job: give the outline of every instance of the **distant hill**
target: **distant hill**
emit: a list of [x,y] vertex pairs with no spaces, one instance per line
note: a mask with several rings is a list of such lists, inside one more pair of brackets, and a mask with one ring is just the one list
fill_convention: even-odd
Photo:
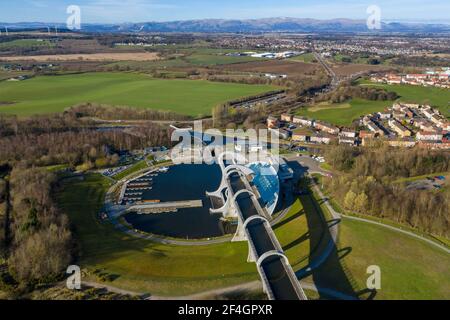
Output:
[[[203,32],[232,33],[271,32],[321,33],[342,32],[372,32],[367,28],[365,20],[338,19],[326,20],[309,19],[287,18],[268,18],[264,19],[238,20],[211,19],[161,22],[130,23],[116,24],[86,24],[82,25],[84,31],[91,32]],[[425,23],[382,22],[382,30],[376,30],[376,32],[426,33],[450,33],[450,24]],[[65,29],[65,24],[54,24],[34,22],[14,23],[0,23],[0,28],[6,26],[11,30],[24,30],[45,29],[49,26],[54,28],[56,26],[61,30]]]

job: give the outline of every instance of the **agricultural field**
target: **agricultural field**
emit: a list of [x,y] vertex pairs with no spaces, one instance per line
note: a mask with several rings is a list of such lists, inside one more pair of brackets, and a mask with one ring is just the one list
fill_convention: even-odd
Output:
[[100,53],[78,54],[69,54],[47,55],[21,56],[12,56],[0,57],[1,60],[10,62],[15,61],[34,61],[38,62],[57,61],[121,61],[125,60],[134,61],[151,61],[158,60],[160,56],[156,53],[144,52],[135,52],[131,53],[121,52],[115,52],[113,53]]
[[242,56],[244,57],[238,57],[228,56],[224,54],[215,54],[199,53],[195,53],[184,58],[186,62],[192,65],[199,66],[207,66],[224,65],[240,63],[252,61],[257,61],[262,59],[250,57]]
[[290,76],[300,76],[312,73],[320,67],[316,64],[304,63],[300,61],[276,60],[271,60],[269,61],[263,61],[243,63],[227,65],[217,67],[217,69],[221,70],[241,72],[258,73],[267,73],[282,74],[286,74]]
[[155,79],[145,75],[130,73],[88,73],[74,75],[52,76],[42,76],[19,82],[0,82],[1,95],[4,105],[0,107],[0,113],[15,114],[21,116],[29,116],[35,114],[45,114],[61,112],[67,108],[80,103],[88,102],[172,111],[182,114],[194,116],[209,115],[213,106],[227,101],[258,94],[277,89],[276,87],[265,85],[253,85],[218,83],[199,80],[169,80]]
[[21,48],[25,49],[30,48],[38,47],[47,48],[53,47],[56,45],[55,44],[47,40],[27,39],[18,39],[20,40],[16,40],[4,42],[0,42],[0,50],[7,50]]
[[357,64],[336,64],[332,66],[333,71],[335,72],[337,76],[342,77],[350,76],[357,73],[362,72],[377,72],[385,70],[388,70],[388,67],[381,65],[358,64]]
[[290,61],[298,61],[306,63],[317,63],[317,61],[313,53],[306,53],[304,54],[287,59]]

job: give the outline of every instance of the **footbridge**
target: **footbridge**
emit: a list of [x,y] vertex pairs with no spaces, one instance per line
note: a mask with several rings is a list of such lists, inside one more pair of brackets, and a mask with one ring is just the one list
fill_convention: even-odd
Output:
[[248,167],[237,164],[233,157],[232,164],[226,166],[224,160],[226,154],[222,154],[219,158],[219,164],[222,169],[223,175],[222,182],[218,190],[207,194],[212,197],[219,197],[223,202],[222,208],[210,210],[214,213],[222,213],[224,217],[237,218],[238,222],[238,229],[232,241],[247,241],[249,245],[249,251],[248,262],[255,262],[263,284],[264,291],[271,300],[307,300],[304,292],[283,250],[270,225],[271,214],[260,204],[261,200],[257,190],[250,181],[252,171]]

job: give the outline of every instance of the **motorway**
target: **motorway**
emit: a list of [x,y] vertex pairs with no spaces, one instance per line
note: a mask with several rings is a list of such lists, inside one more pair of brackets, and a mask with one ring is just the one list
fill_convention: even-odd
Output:
[[331,90],[337,87],[339,83],[339,80],[336,74],[323,58],[319,53],[315,52],[313,52],[313,53],[315,57],[319,62],[325,70],[328,75],[332,78],[332,81],[330,87]]

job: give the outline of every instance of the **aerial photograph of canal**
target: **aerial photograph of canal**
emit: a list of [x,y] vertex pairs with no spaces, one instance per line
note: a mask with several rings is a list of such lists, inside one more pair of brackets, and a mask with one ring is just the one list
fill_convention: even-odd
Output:
[[[142,190],[142,195],[139,195],[140,202],[168,202],[201,200],[201,206],[192,208],[185,208],[177,209],[173,212],[168,212],[153,214],[128,213],[125,217],[126,221],[131,224],[134,228],[146,232],[175,238],[194,239],[199,239],[223,236],[225,233],[224,226],[221,222],[219,214],[211,214],[210,209],[212,206],[211,200],[206,195],[207,190],[215,190],[219,187],[221,180],[221,172],[219,166],[202,164],[204,165],[177,165],[171,166],[167,172],[161,172],[141,177],[151,179],[148,184],[151,190]],[[177,191],[173,192],[175,188]]]

